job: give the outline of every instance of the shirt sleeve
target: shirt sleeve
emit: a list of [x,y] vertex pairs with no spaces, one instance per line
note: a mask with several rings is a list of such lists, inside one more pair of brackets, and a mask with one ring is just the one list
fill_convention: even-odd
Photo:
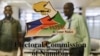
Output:
[[0,20],[0,37],[1,35],[1,29],[3,22],[4,21]]
[[84,50],[84,56],[89,56],[90,52],[90,39],[89,32],[87,27],[86,20],[85,21],[84,17],[81,16],[79,19],[79,30],[81,37],[81,39],[84,41],[82,42],[86,44],[86,46]]
[[18,22],[18,33],[21,33],[22,28],[21,30],[21,25],[19,21]]
[[0,36],[1,34],[1,26],[2,24],[0,20],[0,22]]
[[54,36],[50,39],[48,41],[51,43],[53,43],[63,40],[63,35],[60,33],[58,33],[58,34]]

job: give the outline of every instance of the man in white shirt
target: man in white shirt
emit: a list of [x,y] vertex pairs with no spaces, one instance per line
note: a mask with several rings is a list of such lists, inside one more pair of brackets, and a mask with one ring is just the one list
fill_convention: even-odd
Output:
[[[80,46],[76,47],[78,46],[71,47],[70,45],[70,56],[89,56],[90,50],[89,45],[90,47],[90,41],[89,34],[87,28],[86,22],[82,15],[75,14],[74,11],[74,7],[73,3],[70,2],[65,4],[63,10],[64,8],[64,13],[66,17],[67,15],[66,24],[63,30],[60,30],[64,32],[62,33],[57,33],[57,35],[56,35],[47,41],[43,41],[42,44],[43,42],[43,46],[47,46],[48,44],[57,42],[63,40],[65,44],[66,43],[75,44],[76,43],[80,44]],[[86,44],[85,48],[84,46],[81,46],[81,44]]]

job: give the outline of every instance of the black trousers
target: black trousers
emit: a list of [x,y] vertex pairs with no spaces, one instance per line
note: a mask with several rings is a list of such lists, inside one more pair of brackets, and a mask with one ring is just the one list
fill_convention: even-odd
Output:
[[69,50],[70,54],[69,52],[70,56],[84,56],[84,46],[82,46],[80,47],[70,48],[70,52]]

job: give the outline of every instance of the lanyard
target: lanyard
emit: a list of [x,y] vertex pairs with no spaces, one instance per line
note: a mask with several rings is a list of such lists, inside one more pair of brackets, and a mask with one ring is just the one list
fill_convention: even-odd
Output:
[[69,19],[68,20],[69,24],[68,25],[68,29],[72,28],[71,27],[71,21],[73,20]]

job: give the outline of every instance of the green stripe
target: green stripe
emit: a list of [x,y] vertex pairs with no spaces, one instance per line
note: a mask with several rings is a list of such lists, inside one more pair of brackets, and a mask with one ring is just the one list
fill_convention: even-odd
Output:
[[54,16],[56,17],[52,17],[55,19],[52,20],[54,20],[60,24],[61,25],[65,25],[65,22],[61,16],[59,12],[56,12],[58,13]]

